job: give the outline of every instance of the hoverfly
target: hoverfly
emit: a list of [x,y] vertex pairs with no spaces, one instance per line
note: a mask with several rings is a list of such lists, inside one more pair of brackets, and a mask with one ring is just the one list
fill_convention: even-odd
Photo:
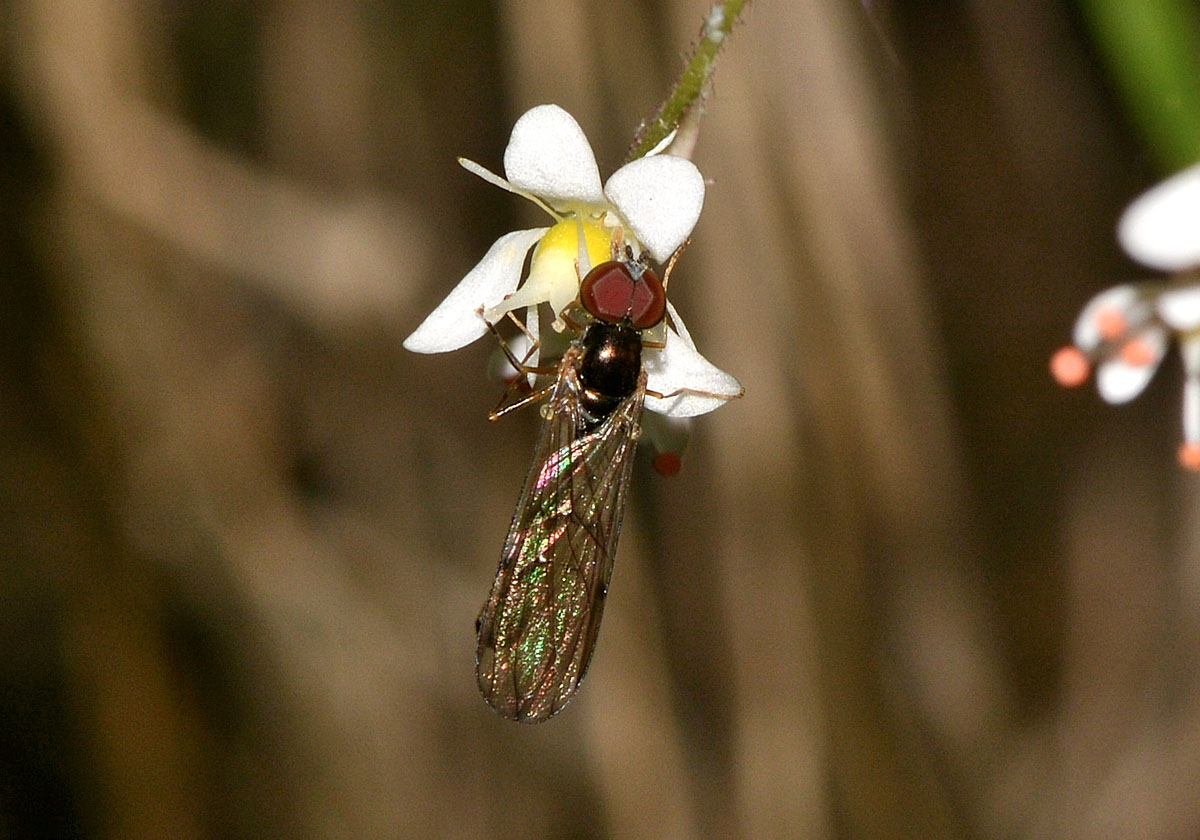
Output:
[[[570,701],[586,673],[594,649],[609,584],[647,391],[647,375],[642,365],[643,332],[663,322],[666,308],[665,284],[678,253],[668,262],[662,282],[645,261],[614,245],[614,258],[591,269],[581,283],[578,304],[587,323],[557,363],[532,461],[505,543],[493,587],[479,617],[476,674],[482,696],[499,715],[521,722],[541,722],[556,714]],[[523,366],[501,341],[511,363],[523,372],[540,372]],[[518,404],[541,398],[535,393]]]

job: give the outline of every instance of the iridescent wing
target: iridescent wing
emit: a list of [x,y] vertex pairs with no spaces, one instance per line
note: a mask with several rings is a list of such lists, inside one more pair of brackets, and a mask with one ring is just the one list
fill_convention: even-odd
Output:
[[639,429],[647,375],[642,371],[637,388],[597,427],[586,434],[580,409],[577,347],[571,347],[563,358],[530,468],[503,551],[493,588],[478,621],[477,681],[484,698],[501,716],[524,722],[538,722],[553,716],[569,702],[586,672],[598,632],[610,578]]

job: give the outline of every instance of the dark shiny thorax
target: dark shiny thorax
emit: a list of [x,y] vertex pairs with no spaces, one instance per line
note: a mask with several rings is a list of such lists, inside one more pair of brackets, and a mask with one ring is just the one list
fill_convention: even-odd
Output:
[[598,425],[614,411],[621,402],[636,391],[641,370],[642,341],[640,333],[625,320],[618,323],[594,322],[587,327],[580,343],[582,354],[579,366],[579,376],[582,392],[580,402],[586,419],[585,432]]

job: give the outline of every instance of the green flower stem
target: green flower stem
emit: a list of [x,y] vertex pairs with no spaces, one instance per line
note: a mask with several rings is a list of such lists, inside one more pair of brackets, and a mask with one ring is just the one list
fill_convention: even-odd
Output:
[[1077,0],[1133,122],[1156,161],[1166,173],[1172,173],[1200,160],[1200,17],[1192,0]]
[[746,0],[727,0],[715,4],[706,19],[702,37],[670,94],[660,107],[655,117],[646,124],[631,148],[626,162],[642,157],[661,142],[677,127],[684,116],[703,93],[714,71],[718,52],[737,21]]

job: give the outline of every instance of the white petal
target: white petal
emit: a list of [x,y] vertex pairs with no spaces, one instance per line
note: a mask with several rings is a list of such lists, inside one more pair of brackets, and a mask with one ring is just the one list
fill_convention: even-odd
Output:
[[523,307],[536,308],[540,303],[549,302],[556,316],[577,297],[579,288],[579,278],[572,255],[556,250],[548,254],[535,252],[529,273],[521,287],[485,311],[485,317],[490,321],[495,322],[506,313]]
[[743,390],[737,380],[713,365],[672,329],[667,334],[666,347],[660,350],[647,349],[643,356],[643,363],[648,375],[648,389],[667,395],[685,389],[704,393],[680,393],[664,398],[647,396],[645,403],[647,409],[672,417],[690,417],[710,412],[740,395]]
[[1148,308],[1139,302],[1139,295],[1136,287],[1130,283],[1108,289],[1098,294],[1089,301],[1079,315],[1075,324],[1073,334],[1074,344],[1083,351],[1092,351],[1102,342],[1097,316],[1108,309],[1121,314],[1126,322],[1134,327],[1139,326],[1149,312]]
[[1129,205],[1118,223],[1118,238],[1125,251],[1134,259],[1150,267],[1165,271],[1178,271],[1200,265],[1200,164],[1186,169],[1147,191]]
[[658,262],[664,262],[690,235],[701,213],[705,190],[703,177],[691,161],[665,154],[641,158],[623,166],[611,176],[605,186],[605,194],[631,228],[634,235]]
[[515,124],[504,157],[505,172],[512,185],[557,203],[565,201],[601,205],[605,202],[595,158],[589,143],[578,123],[566,111],[555,105],[540,105],[526,112]]
[[477,310],[495,305],[517,287],[526,255],[531,247],[544,235],[548,227],[509,233],[497,240],[482,259],[404,342],[403,346],[412,352],[429,353],[444,352],[460,348],[487,333],[487,327]]
[[1149,364],[1133,365],[1126,363],[1118,355],[1100,364],[1096,372],[1096,383],[1098,391],[1103,399],[1111,404],[1117,404],[1127,402],[1142,392],[1156,371],[1165,351],[1166,343],[1165,331],[1157,327],[1143,329],[1137,336],[1151,348],[1153,359]]
[[667,299],[666,304],[667,311],[671,325],[691,349],[695,350],[695,343],[671,300]]
[[1191,331],[1200,327],[1200,286],[1191,285],[1167,290],[1160,295],[1157,301],[1157,307],[1160,317],[1172,328],[1182,331]]

